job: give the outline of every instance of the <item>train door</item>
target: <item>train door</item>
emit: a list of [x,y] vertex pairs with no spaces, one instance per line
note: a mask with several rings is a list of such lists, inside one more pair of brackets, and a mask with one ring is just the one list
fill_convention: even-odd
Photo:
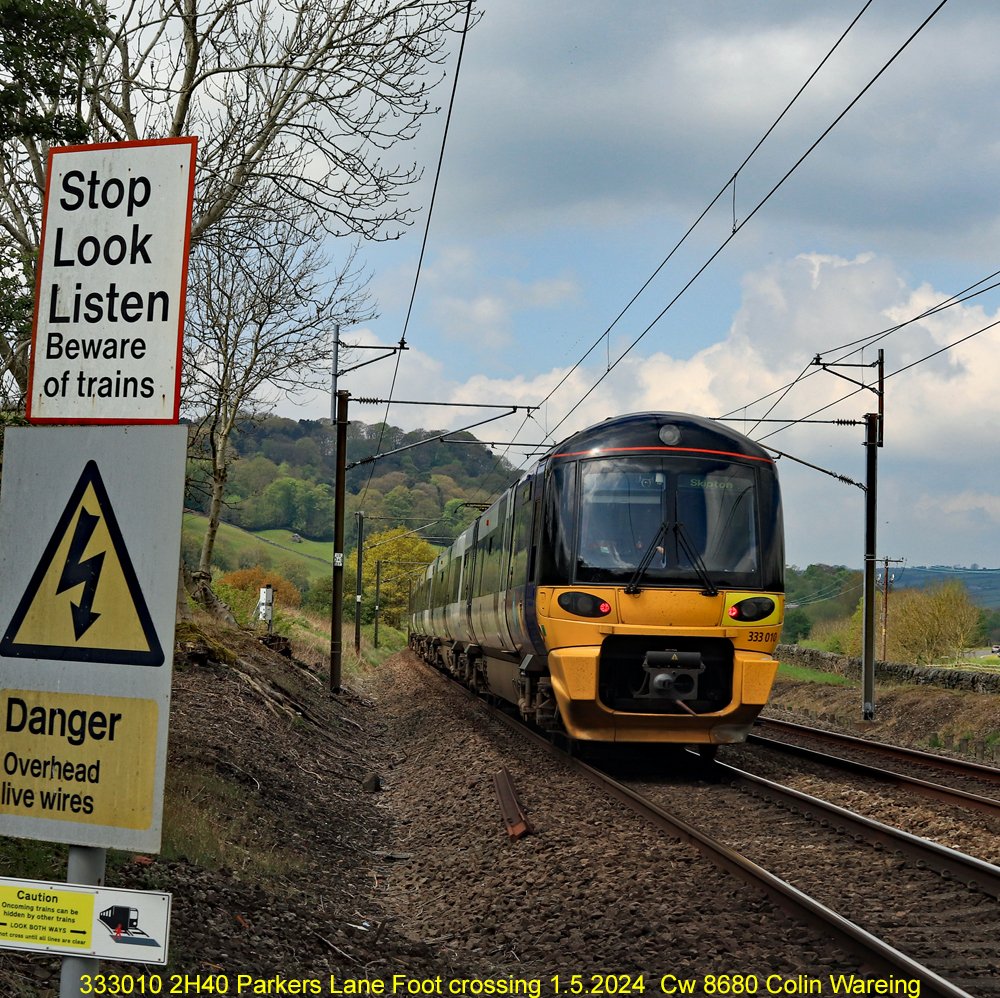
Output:
[[512,526],[515,492],[509,491],[502,497],[498,510],[499,534],[500,546],[498,568],[498,583],[494,603],[494,608],[497,634],[501,649],[513,653],[515,646],[508,620],[507,606],[509,589],[509,571],[511,559]]
[[499,572],[502,536],[502,524],[499,503],[493,505],[480,517],[475,546],[475,559],[471,605],[471,616],[473,631],[478,644],[484,648],[497,649],[499,637],[496,616],[496,599],[500,584]]
[[508,630],[515,649],[523,650],[529,642],[525,621],[524,603],[528,579],[528,570],[532,523],[532,482],[530,478],[517,486],[513,493],[511,516],[511,553],[506,585],[505,608]]

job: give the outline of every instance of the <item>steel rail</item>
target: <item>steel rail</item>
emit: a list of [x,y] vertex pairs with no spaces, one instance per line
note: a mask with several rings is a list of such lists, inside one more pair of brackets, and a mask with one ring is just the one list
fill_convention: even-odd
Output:
[[750,733],[748,742],[787,754],[793,755],[825,765],[863,775],[872,779],[904,788],[928,798],[994,815],[1000,814],[1000,800],[949,787],[839,756],[832,755],[800,745]]
[[969,760],[961,760],[924,751],[886,743],[769,717],[759,717],[756,723],[764,727],[792,732],[819,739],[869,749],[875,748],[891,756],[913,762],[920,762],[968,777],[975,778],[1000,785],[1000,769]]
[[1000,867],[986,861],[859,814],[832,803],[739,769],[726,763],[715,761],[712,768],[724,772],[731,781],[755,789],[781,804],[790,806],[811,818],[816,818],[844,828],[868,841],[875,841],[889,849],[902,853],[934,870],[945,873],[1000,900]]
[[835,941],[872,969],[919,980],[922,988],[921,994],[935,998],[974,998],[970,994],[890,945],[724,844],[656,805],[607,775],[558,748],[546,738],[436,670],[420,663],[450,688],[461,692],[490,716],[555,757],[641,817],[691,845],[714,865],[725,870],[755,889],[763,891],[781,909]]

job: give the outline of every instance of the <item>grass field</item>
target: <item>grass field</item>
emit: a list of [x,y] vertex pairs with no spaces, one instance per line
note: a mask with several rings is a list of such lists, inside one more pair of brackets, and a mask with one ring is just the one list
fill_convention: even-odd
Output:
[[[275,530],[253,533],[222,522],[216,540],[217,563],[226,571],[239,567],[251,567],[257,564],[279,571],[297,584],[304,582],[312,583],[331,574],[333,542],[292,541],[292,532],[285,530]],[[185,511],[183,519],[183,542],[189,565],[192,557],[191,552],[199,549],[207,528],[207,518],[202,514]]]

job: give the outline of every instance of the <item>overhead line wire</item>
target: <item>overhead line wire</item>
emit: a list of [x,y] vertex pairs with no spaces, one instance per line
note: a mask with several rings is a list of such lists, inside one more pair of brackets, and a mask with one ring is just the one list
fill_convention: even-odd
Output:
[[[385,414],[380,431],[375,454],[379,454],[392,403],[392,397],[399,370],[401,351],[405,346],[405,340],[418,286],[429,235],[429,231],[435,203],[452,116],[464,50],[472,12],[473,0],[468,0],[465,20],[462,30],[453,83],[447,111],[441,144],[416,271],[400,340],[400,349],[396,352],[393,376],[391,382]],[[373,464],[363,491],[361,502],[363,503],[376,468]]]
[[696,228],[729,188],[733,187],[735,198],[735,183],[740,173],[774,131],[806,89],[867,10],[874,0],[868,0],[778,116],[761,137],[730,178],[692,223],[653,272],[604,331],[542,401],[541,405],[549,400],[606,337],[672,258]]
[[757,213],[846,115],[864,96],[944,6],[949,0],[941,0],[932,12],[926,17],[875,75],[825,129],[772,188],[757,204],[743,220],[733,226],[733,230],[659,313],[619,356],[556,425],[553,430],[561,426],[649,332],[719,255],[738,233]]
[[[885,375],[885,380],[892,378],[936,357],[954,348],[983,333],[1000,326],[1000,320],[996,320],[928,354]],[[759,442],[784,430],[795,424],[803,422],[820,413],[850,398],[864,390],[864,387],[857,387],[846,394],[826,404],[802,417],[787,420],[786,425],[757,438]]]
[[[920,313],[896,325],[834,348],[820,351],[817,356],[858,345],[861,350],[912,324],[953,306],[961,304],[1000,286],[1000,281],[975,291],[971,290],[979,285],[1000,275],[1000,271],[996,271]],[[818,369],[805,374],[812,365],[811,362],[792,382],[761,397],[727,412],[716,418],[726,418],[766,401],[779,393],[787,394],[788,390],[801,382],[822,372]],[[836,359],[833,363],[841,362],[859,350],[855,350]],[[746,417],[748,421],[755,417]],[[765,415],[773,411],[773,407]]]

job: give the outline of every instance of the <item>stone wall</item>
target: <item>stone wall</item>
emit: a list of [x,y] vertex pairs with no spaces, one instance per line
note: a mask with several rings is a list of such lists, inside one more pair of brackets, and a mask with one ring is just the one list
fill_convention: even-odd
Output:
[[[934,685],[952,689],[977,692],[1000,693],[1000,673],[978,672],[966,669],[951,669],[939,666],[925,667],[902,663],[888,663],[877,661],[875,665],[876,678],[886,681]],[[787,663],[838,674],[849,678],[861,680],[861,659],[857,658],[804,648],[794,645],[781,644],[775,652],[779,660]]]

